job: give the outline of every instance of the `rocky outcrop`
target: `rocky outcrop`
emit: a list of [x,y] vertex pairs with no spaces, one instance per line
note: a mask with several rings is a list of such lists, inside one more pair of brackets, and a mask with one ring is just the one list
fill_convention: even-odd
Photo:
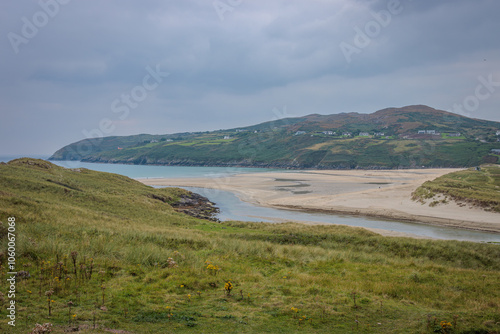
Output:
[[190,193],[181,195],[178,201],[171,204],[171,205],[176,211],[181,212],[196,218],[205,219],[213,221],[218,221],[216,215],[221,211],[216,207],[214,203],[210,202],[207,198],[195,193],[190,192]]

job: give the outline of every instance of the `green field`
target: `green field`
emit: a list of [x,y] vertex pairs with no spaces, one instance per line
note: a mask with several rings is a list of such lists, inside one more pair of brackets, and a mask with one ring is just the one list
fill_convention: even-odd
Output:
[[499,145],[456,139],[444,140],[420,140],[376,139],[360,137],[352,138],[338,138],[315,136],[295,136],[281,132],[259,136],[255,134],[241,134],[226,140],[212,136],[203,135],[190,139],[167,143],[141,144],[120,150],[115,149],[94,154],[82,160],[90,162],[114,162],[140,164],[205,165],[234,166],[251,166],[301,168],[391,168],[440,167],[456,167],[473,166],[488,162],[496,162],[499,158],[490,154],[490,150]]
[[463,135],[459,136],[449,136],[449,134],[443,133],[442,132],[441,136],[443,139],[456,140],[466,139],[467,138]]
[[[437,205],[441,202],[445,202],[450,199],[462,203],[466,203],[481,207],[488,210],[500,212],[500,167],[497,165],[483,166],[478,170],[474,168],[444,175],[432,181],[427,181],[414,192],[413,198],[422,202],[430,202],[430,205]],[[437,197],[442,197],[438,201]]]
[[[51,323],[55,334],[80,328],[80,333],[443,333],[498,333],[500,329],[500,245],[493,244],[383,237],[363,229],[340,226],[319,226],[233,222],[217,223],[193,218],[176,212],[171,206],[184,191],[176,189],[154,189],[122,176],[81,169],[74,170],[64,169],[42,160],[20,159],[0,166],[0,204],[2,267],[0,333],[29,333],[36,323]],[[30,272],[17,281],[16,306],[16,328],[10,327],[6,315],[8,302],[6,274],[7,226],[9,216],[16,218],[16,270]]]

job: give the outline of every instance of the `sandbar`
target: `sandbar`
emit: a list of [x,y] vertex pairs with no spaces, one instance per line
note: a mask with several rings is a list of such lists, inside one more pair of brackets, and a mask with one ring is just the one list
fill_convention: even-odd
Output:
[[423,182],[434,179],[445,174],[460,170],[461,169],[406,169],[404,170],[315,170],[253,173],[201,178],[172,178],[140,179],[144,184],[155,186],[197,187],[219,189],[233,192],[241,199],[257,205],[285,209],[367,216],[475,230],[500,233],[500,214],[469,205],[458,204],[452,201],[432,207],[412,200],[411,195]]

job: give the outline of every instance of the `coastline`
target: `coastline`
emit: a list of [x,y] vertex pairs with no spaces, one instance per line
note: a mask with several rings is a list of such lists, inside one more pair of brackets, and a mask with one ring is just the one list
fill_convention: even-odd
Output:
[[411,193],[424,182],[461,169],[418,169],[414,170],[314,170],[242,174],[223,177],[203,178],[183,178],[171,179],[163,178],[138,180],[148,185],[162,186],[199,187],[231,191],[243,200],[261,206],[292,210],[364,216],[473,230],[496,233],[500,233],[500,214],[469,206],[460,206],[453,202],[432,207],[411,200]]

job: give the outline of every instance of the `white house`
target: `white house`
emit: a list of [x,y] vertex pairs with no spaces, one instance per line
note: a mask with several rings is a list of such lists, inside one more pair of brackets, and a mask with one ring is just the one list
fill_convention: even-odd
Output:
[[343,136],[349,137],[353,134],[349,132],[348,132],[343,132],[342,135]]
[[360,132],[359,135],[361,137],[367,137],[371,135],[367,132]]
[[227,140],[232,138],[228,135],[225,135],[224,138],[224,140]]
[[427,132],[424,130],[418,130],[418,134],[424,134]]
[[496,131],[496,136],[500,136],[500,131]]
[[335,133],[332,131],[323,131],[322,133],[326,135],[332,135]]
[[158,143],[158,140],[154,139],[149,142],[151,143]]
[[294,134],[297,135],[302,135],[307,133],[304,131],[298,131]]

